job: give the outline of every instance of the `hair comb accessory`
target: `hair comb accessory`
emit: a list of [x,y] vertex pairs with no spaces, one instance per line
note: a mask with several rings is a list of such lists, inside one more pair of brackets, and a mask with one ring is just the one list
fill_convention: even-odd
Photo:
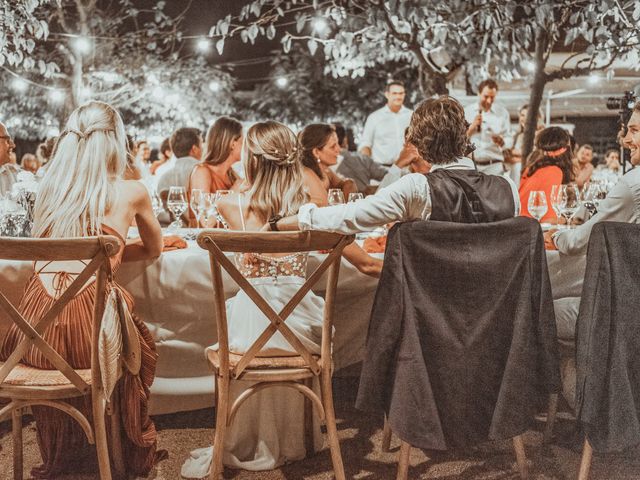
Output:
[[551,151],[543,150],[544,155],[553,158],[558,157],[566,152],[568,147],[566,146]]

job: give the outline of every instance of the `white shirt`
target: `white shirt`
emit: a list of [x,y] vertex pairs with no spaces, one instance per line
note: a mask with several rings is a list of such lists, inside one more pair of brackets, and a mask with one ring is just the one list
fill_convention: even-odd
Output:
[[630,223],[640,223],[640,166],[624,174],[620,180],[609,192],[606,198],[599,203],[597,213],[588,221],[574,229],[558,231],[554,236],[554,242],[561,253],[571,255],[578,255],[586,253],[591,230],[596,223],[606,221],[614,221]]
[[12,186],[16,182],[17,178],[17,174],[22,170],[17,164],[8,163],[0,166],[0,196],[4,196],[11,192]]
[[413,111],[403,106],[396,114],[386,105],[375,111],[368,116],[365,125],[360,148],[365,147],[371,148],[371,156],[375,162],[387,165],[391,165],[399,155],[404,143],[404,133],[409,124]]
[[[371,195],[359,201],[327,207],[319,208],[314,204],[306,204],[301,207],[298,216],[299,229],[304,230],[318,230],[349,234],[366,231],[370,231],[377,227],[396,221],[425,220],[430,218],[432,207],[429,184],[424,174],[415,173],[406,175],[388,187],[380,189],[375,195]],[[469,158],[460,158],[457,162],[441,165],[433,165],[431,171],[435,171],[440,168],[474,170],[474,163]],[[518,215],[520,210],[520,203],[517,188],[511,180],[505,177],[511,187],[515,206],[514,215]]]
[[176,159],[175,155],[171,155],[171,157],[164,163],[157,168],[154,175],[159,179],[163,176],[162,175],[172,169],[175,165],[177,159]]
[[[479,164],[491,161],[503,161],[502,148],[497,146],[492,139],[492,135],[498,135],[504,138],[509,135],[510,125],[510,119],[508,111],[499,104],[493,103],[489,111],[482,111],[482,122],[480,132],[476,132],[471,135],[470,140],[476,147],[474,154],[474,158]],[[466,120],[471,124],[482,108],[476,103],[468,106],[464,110]]]

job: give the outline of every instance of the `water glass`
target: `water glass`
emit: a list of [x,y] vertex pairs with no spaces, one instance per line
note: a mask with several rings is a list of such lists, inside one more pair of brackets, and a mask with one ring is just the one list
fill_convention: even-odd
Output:
[[355,202],[364,198],[364,197],[363,193],[357,192],[353,193],[349,193],[348,200],[348,202]]
[[536,220],[540,221],[543,216],[547,213],[548,207],[545,192],[543,191],[531,191],[528,200],[528,211]]
[[559,194],[559,206],[561,214],[567,219],[567,224],[571,229],[571,222],[580,205],[580,192],[575,184],[568,184],[566,185],[562,185]]
[[201,206],[204,201],[204,192],[200,189],[192,189],[190,197],[190,207],[196,219],[196,227],[200,227],[201,213],[202,208]]
[[343,193],[341,189],[329,189],[328,191],[328,195],[327,199],[328,203],[329,206],[341,204],[345,203],[344,197]]
[[152,207],[154,214],[156,217],[161,214],[164,210],[164,207],[161,199],[157,192],[158,191],[152,190],[151,193],[151,201]]
[[588,183],[583,186],[580,199],[582,204],[588,212],[590,217],[597,213],[597,205],[599,201],[598,197],[600,189],[600,185],[596,183]]
[[175,221],[168,227],[170,231],[175,231],[183,226],[181,216],[187,210],[188,206],[185,189],[184,187],[176,186],[172,186],[169,190],[167,201],[167,207],[175,217]]
[[560,206],[559,193],[561,189],[562,185],[553,185],[551,189],[549,201],[558,219],[561,217]]

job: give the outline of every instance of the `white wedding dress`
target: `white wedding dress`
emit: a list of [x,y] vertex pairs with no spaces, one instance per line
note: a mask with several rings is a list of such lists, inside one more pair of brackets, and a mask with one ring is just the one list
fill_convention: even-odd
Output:
[[[253,395],[243,403],[226,434],[224,446],[223,463],[229,467],[255,471],[275,469],[286,463],[304,458],[306,454],[304,443],[304,397],[297,391],[284,387],[270,387]],[[307,258],[307,253],[297,253],[281,257],[275,257],[253,253],[235,255],[236,266],[277,313],[282,309],[305,281]],[[245,353],[270,322],[242,290],[226,303],[228,324],[229,348],[232,353]],[[286,320],[286,324],[312,353],[320,354],[324,299],[309,292]],[[191,452],[190,456],[182,466],[181,475],[185,478],[203,478],[209,476],[213,447],[205,447]],[[277,332],[269,340],[261,352],[264,355],[298,355],[281,333]],[[230,391],[230,403],[255,382],[232,381]],[[316,450],[322,447],[323,440],[318,419],[314,411],[314,445]],[[242,224],[244,230],[244,220],[240,208]],[[207,348],[217,349],[217,344]]]

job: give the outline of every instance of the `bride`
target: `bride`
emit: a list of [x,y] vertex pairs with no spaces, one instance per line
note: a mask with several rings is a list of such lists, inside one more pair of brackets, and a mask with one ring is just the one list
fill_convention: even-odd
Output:
[[[219,212],[228,227],[233,230],[259,231],[267,220],[277,215],[290,215],[295,213],[308,199],[303,183],[303,170],[296,136],[287,126],[274,121],[255,124],[248,130],[242,152],[246,178],[246,191],[224,196],[217,204]],[[287,387],[270,387],[252,396],[244,403],[227,432],[224,445],[223,463],[229,467],[250,470],[269,470],[305,457],[303,396]],[[305,281],[307,253],[296,253],[269,256],[256,254],[237,254],[235,260],[238,267],[275,311],[280,311]],[[229,348],[232,353],[244,354],[270,322],[248,297],[243,290],[227,302]],[[324,300],[310,291],[285,322],[312,353],[319,354],[320,348]],[[193,451],[182,467],[182,476],[186,478],[200,478],[208,476],[213,448],[208,447]],[[293,355],[297,354],[278,331],[266,344],[260,355]],[[244,381],[232,381],[230,392],[231,403],[253,383]],[[314,443],[317,449],[322,446],[322,435],[314,414]],[[367,260],[353,263],[363,271],[368,271]]]

